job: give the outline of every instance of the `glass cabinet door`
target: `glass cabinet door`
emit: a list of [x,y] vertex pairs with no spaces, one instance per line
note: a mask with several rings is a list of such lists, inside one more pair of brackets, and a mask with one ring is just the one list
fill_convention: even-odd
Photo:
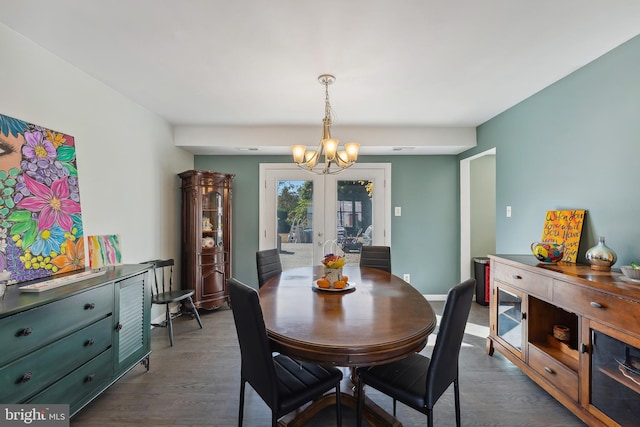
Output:
[[524,341],[523,336],[524,327],[523,323],[524,317],[523,297],[519,292],[512,290],[501,285],[496,286],[497,316],[497,336],[522,355]]
[[222,196],[219,192],[213,191],[205,187],[203,198],[202,221],[202,245],[203,249],[210,249],[216,247],[222,247],[224,242],[223,237],[223,200]]
[[592,351],[591,356],[591,368],[590,377],[591,387],[590,404],[600,412],[621,425],[638,425],[638,410],[640,406],[640,354],[639,343],[631,344],[609,335],[614,331],[603,332],[591,327],[590,333]]

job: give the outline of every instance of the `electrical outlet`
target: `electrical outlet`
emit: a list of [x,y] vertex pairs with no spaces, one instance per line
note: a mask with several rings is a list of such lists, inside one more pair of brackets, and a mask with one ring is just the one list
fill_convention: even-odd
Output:
[[406,273],[403,276],[403,280],[408,283],[410,283],[410,274]]

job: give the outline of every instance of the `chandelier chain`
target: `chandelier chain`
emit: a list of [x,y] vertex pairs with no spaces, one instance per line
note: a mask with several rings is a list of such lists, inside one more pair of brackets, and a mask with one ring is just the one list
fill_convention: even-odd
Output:
[[325,88],[325,120],[327,120],[330,125],[332,122],[332,112],[330,102],[328,88],[329,82],[328,78],[324,80]]

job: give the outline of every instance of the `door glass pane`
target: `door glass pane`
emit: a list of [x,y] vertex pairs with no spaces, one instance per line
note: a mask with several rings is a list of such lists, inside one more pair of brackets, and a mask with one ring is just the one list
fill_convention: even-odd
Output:
[[519,351],[523,350],[522,349],[522,297],[507,291],[502,288],[498,288],[497,297],[498,312],[497,321],[497,335],[499,336]]
[[336,241],[344,253],[348,264],[358,264],[362,245],[372,245],[373,217],[372,201],[373,191],[373,183],[368,180],[337,180],[336,228]]
[[283,270],[297,267],[313,265],[313,180],[277,180],[277,233]]
[[638,408],[640,408],[640,349],[597,331],[591,330],[592,349],[591,370],[591,403],[609,417],[621,425],[638,425]]

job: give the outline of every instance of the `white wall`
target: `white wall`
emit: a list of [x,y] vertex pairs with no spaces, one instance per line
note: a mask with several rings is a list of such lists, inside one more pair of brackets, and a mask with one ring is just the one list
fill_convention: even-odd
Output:
[[487,155],[474,159],[471,163],[471,237],[471,257],[485,257],[489,254],[495,254],[495,234],[496,212],[496,173],[495,169],[496,155]]
[[135,263],[159,257],[172,257],[179,259],[179,236],[180,202],[178,172],[193,168],[193,155],[174,145],[172,128],[167,122],[136,104],[110,88],[43,49],[0,23],[0,79],[2,90],[0,94],[0,113],[74,136],[76,147],[84,231],[85,235],[120,233],[124,263]]
[[[301,125],[293,126],[175,126],[175,144],[198,154],[223,154],[233,155],[242,154],[242,149],[254,148],[259,150],[254,154],[265,155],[290,155],[292,144],[306,144],[314,148],[319,141],[321,129],[320,125],[308,126]],[[341,125],[333,130],[333,137],[345,142],[356,141],[361,143],[360,155],[428,155],[438,155],[459,153],[476,146],[476,127],[458,127],[454,128],[418,126],[405,127],[391,126],[357,126]],[[390,147],[398,147],[411,148],[402,152],[392,152]]]

